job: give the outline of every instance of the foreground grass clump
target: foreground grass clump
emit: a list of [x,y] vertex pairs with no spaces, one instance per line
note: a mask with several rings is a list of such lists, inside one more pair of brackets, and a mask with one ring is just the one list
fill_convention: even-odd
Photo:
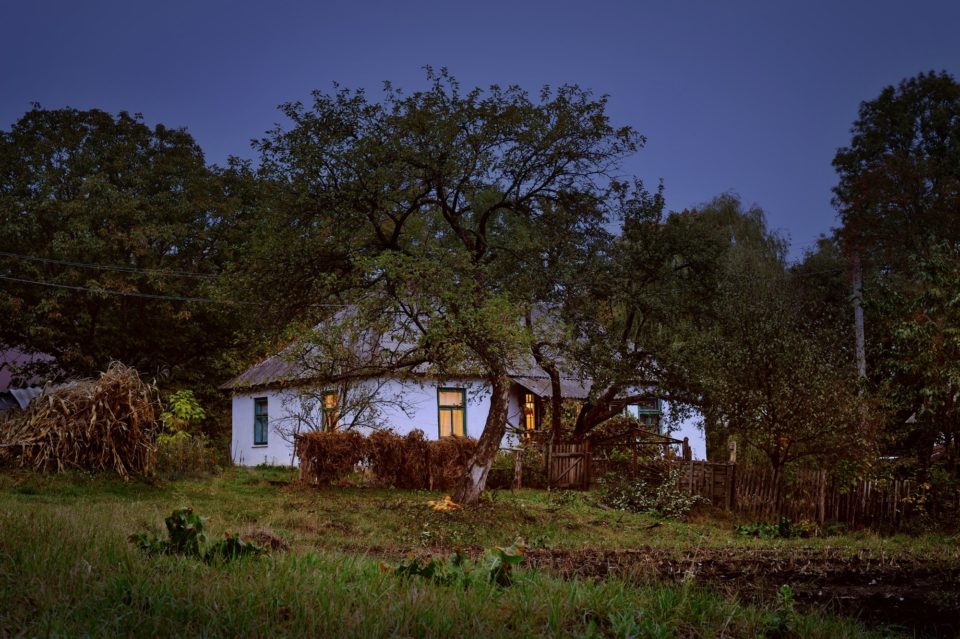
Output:
[[259,560],[208,564],[172,555],[146,559],[126,541],[122,530],[129,522],[123,508],[106,512],[113,518],[55,505],[32,513],[22,509],[0,520],[0,626],[15,635],[168,636],[269,636],[278,635],[363,637],[522,636],[753,636],[786,631],[789,635],[814,637],[867,636],[855,623],[801,614],[781,606],[752,607],[697,587],[632,586],[618,580],[562,580],[531,570],[517,569],[508,588],[483,579],[448,587],[383,571],[377,559],[337,552],[283,553]]

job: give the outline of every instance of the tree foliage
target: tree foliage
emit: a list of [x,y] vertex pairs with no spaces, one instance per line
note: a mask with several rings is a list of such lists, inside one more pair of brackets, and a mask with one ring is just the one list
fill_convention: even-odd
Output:
[[847,255],[858,254],[864,263],[863,292],[866,332],[866,351],[871,388],[884,406],[893,453],[912,449],[925,466],[936,443],[952,439],[948,414],[951,367],[947,359],[952,297],[960,283],[951,278],[952,253],[960,241],[960,86],[950,74],[930,72],[902,81],[897,87],[886,87],[876,99],[863,103],[853,127],[851,145],[839,150],[833,162],[839,177],[834,200],[840,215],[839,239]]
[[0,293],[0,343],[54,355],[57,369],[64,375],[91,375],[116,359],[158,378],[162,385],[194,387],[209,398],[225,367],[225,356],[240,315],[217,304],[204,304],[176,298],[208,297],[212,292],[215,275],[237,245],[228,228],[244,188],[249,188],[241,170],[222,171],[206,166],[200,148],[185,130],[146,125],[140,116],[70,109],[46,110],[36,106],[0,136],[0,273],[4,277]]
[[641,146],[643,139],[629,128],[613,128],[606,114],[606,102],[577,87],[545,88],[535,100],[518,87],[463,90],[448,73],[428,71],[429,88],[408,94],[386,84],[383,99],[374,103],[361,91],[314,92],[310,106],[292,102],[282,107],[290,126],[274,130],[260,142],[262,174],[271,194],[265,219],[267,240],[251,258],[249,276],[265,283],[264,294],[283,283],[283,293],[270,299],[279,316],[299,322],[302,337],[317,334],[311,328],[321,322],[329,344],[351,335],[375,344],[359,367],[331,371],[329,381],[426,370],[447,374],[472,369],[491,383],[491,407],[476,456],[457,495],[458,502],[477,499],[505,428],[509,370],[530,347],[530,332],[521,321],[536,303],[536,289],[526,269],[552,251],[560,251],[605,221],[608,202],[625,188],[614,180],[621,159]]
[[763,212],[755,208],[745,212],[737,199],[726,196],[689,215],[702,215],[704,223],[720,231],[728,246],[721,257],[716,292],[703,301],[710,306],[709,321],[696,326],[687,339],[687,364],[700,385],[701,405],[713,435],[735,436],[741,446],[761,452],[778,475],[788,463],[815,456],[817,463],[826,464],[856,458],[869,449],[869,437],[861,430],[860,405],[847,328],[823,309],[831,287],[807,278],[827,274],[802,266],[787,268],[784,241],[766,228]]

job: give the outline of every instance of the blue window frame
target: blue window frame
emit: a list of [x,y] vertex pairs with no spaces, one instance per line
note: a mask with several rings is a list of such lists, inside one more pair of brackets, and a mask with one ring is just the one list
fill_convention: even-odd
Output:
[[655,432],[660,433],[661,429],[662,406],[660,399],[656,399],[643,403],[627,404],[624,409],[625,414],[636,419],[644,425]]
[[268,444],[268,398],[254,398],[254,445],[260,446]]

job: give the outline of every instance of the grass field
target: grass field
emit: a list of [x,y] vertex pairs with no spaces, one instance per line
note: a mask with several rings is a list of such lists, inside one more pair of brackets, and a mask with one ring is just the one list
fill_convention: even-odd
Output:
[[[438,495],[422,492],[363,489],[301,490],[290,472],[278,469],[232,469],[209,479],[152,483],[80,476],[51,477],[27,473],[0,473],[0,634],[31,636],[172,636],[518,636],[885,636],[898,629],[827,614],[815,605],[796,606],[782,584],[802,590],[803,583],[777,580],[777,575],[801,579],[787,568],[827,557],[846,565],[898,567],[936,560],[948,570],[960,563],[956,538],[935,535],[882,537],[867,533],[813,539],[759,540],[734,534],[732,521],[713,518],[683,524],[605,509],[588,494],[537,491],[495,492],[482,506],[449,513],[432,512],[425,503]],[[146,558],[127,541],[129,533],[160,530],[164,516],[186,504],[205,516],[211,539],[226,531],[270,532],[291,547],[264,558],[210,564],[178,557]],[[461,547],[480,562],[483,548],[509,544],[520,535],[529,547],[528,559],[508,588],[491,584],[479,570],[453,584],[439,585],[423,579],[395,577],[391,570],[407,553],[444,554]],[[769,580],[723,572],[733,566],[753,565],[766,572],[771,558],[779,573]]]

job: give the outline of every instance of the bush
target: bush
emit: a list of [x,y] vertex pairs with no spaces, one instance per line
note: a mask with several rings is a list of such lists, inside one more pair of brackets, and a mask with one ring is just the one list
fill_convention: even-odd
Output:
[[476,449],[476,441],[465,437],[457,437],[428,442],[429,455],[428,459],[429,479],[429,489],[449,489],[455,487],[465,471],[468,463]]
[[[521,444],[521,486],[525,488],[547,488],[545,457],[543,447],[535,442],[526,441]],[[488,477],[487,486],[491,488],[512,489],[514,483],[516,451],[499,451],[495,459]]]
[[427,440],[421,430],[415,430],[403,437],[388,430],[375,432],[366,438],[354,432],[310,433],[299,436],[296,444],[297,454],[300,458],[304,475],[310,478],[312,482],[323,485],[344,479],[358,464],[366,463],[377,485],[409,489],[448,489],[454,487],[464,471],[476,448],[476,441],[468,438],[447,438],[437,441]]
[[296,453],[300,460],[302,473],[316,484],[324,485],[346,478],[365,457],[367,447],[365,438],[356,432],[310,432],[297,437],[295,447]]
[[680,487],[684,470],[678,466],[669,471],[661,482],[651,483],[644,479],[631,479],[619,474],[611,473],[602,479],[600,497],[603,503],[617,509],[643,513],[648,513],[669,518],[682,518],[697,504],[707,501],[702,496],[689,494]]
[[163,477],[172,478],[215,473],[219,468],[217,451],[205,435],[191,435],[183,430],[172,434],[164,433],[157,438],[157,473]]

